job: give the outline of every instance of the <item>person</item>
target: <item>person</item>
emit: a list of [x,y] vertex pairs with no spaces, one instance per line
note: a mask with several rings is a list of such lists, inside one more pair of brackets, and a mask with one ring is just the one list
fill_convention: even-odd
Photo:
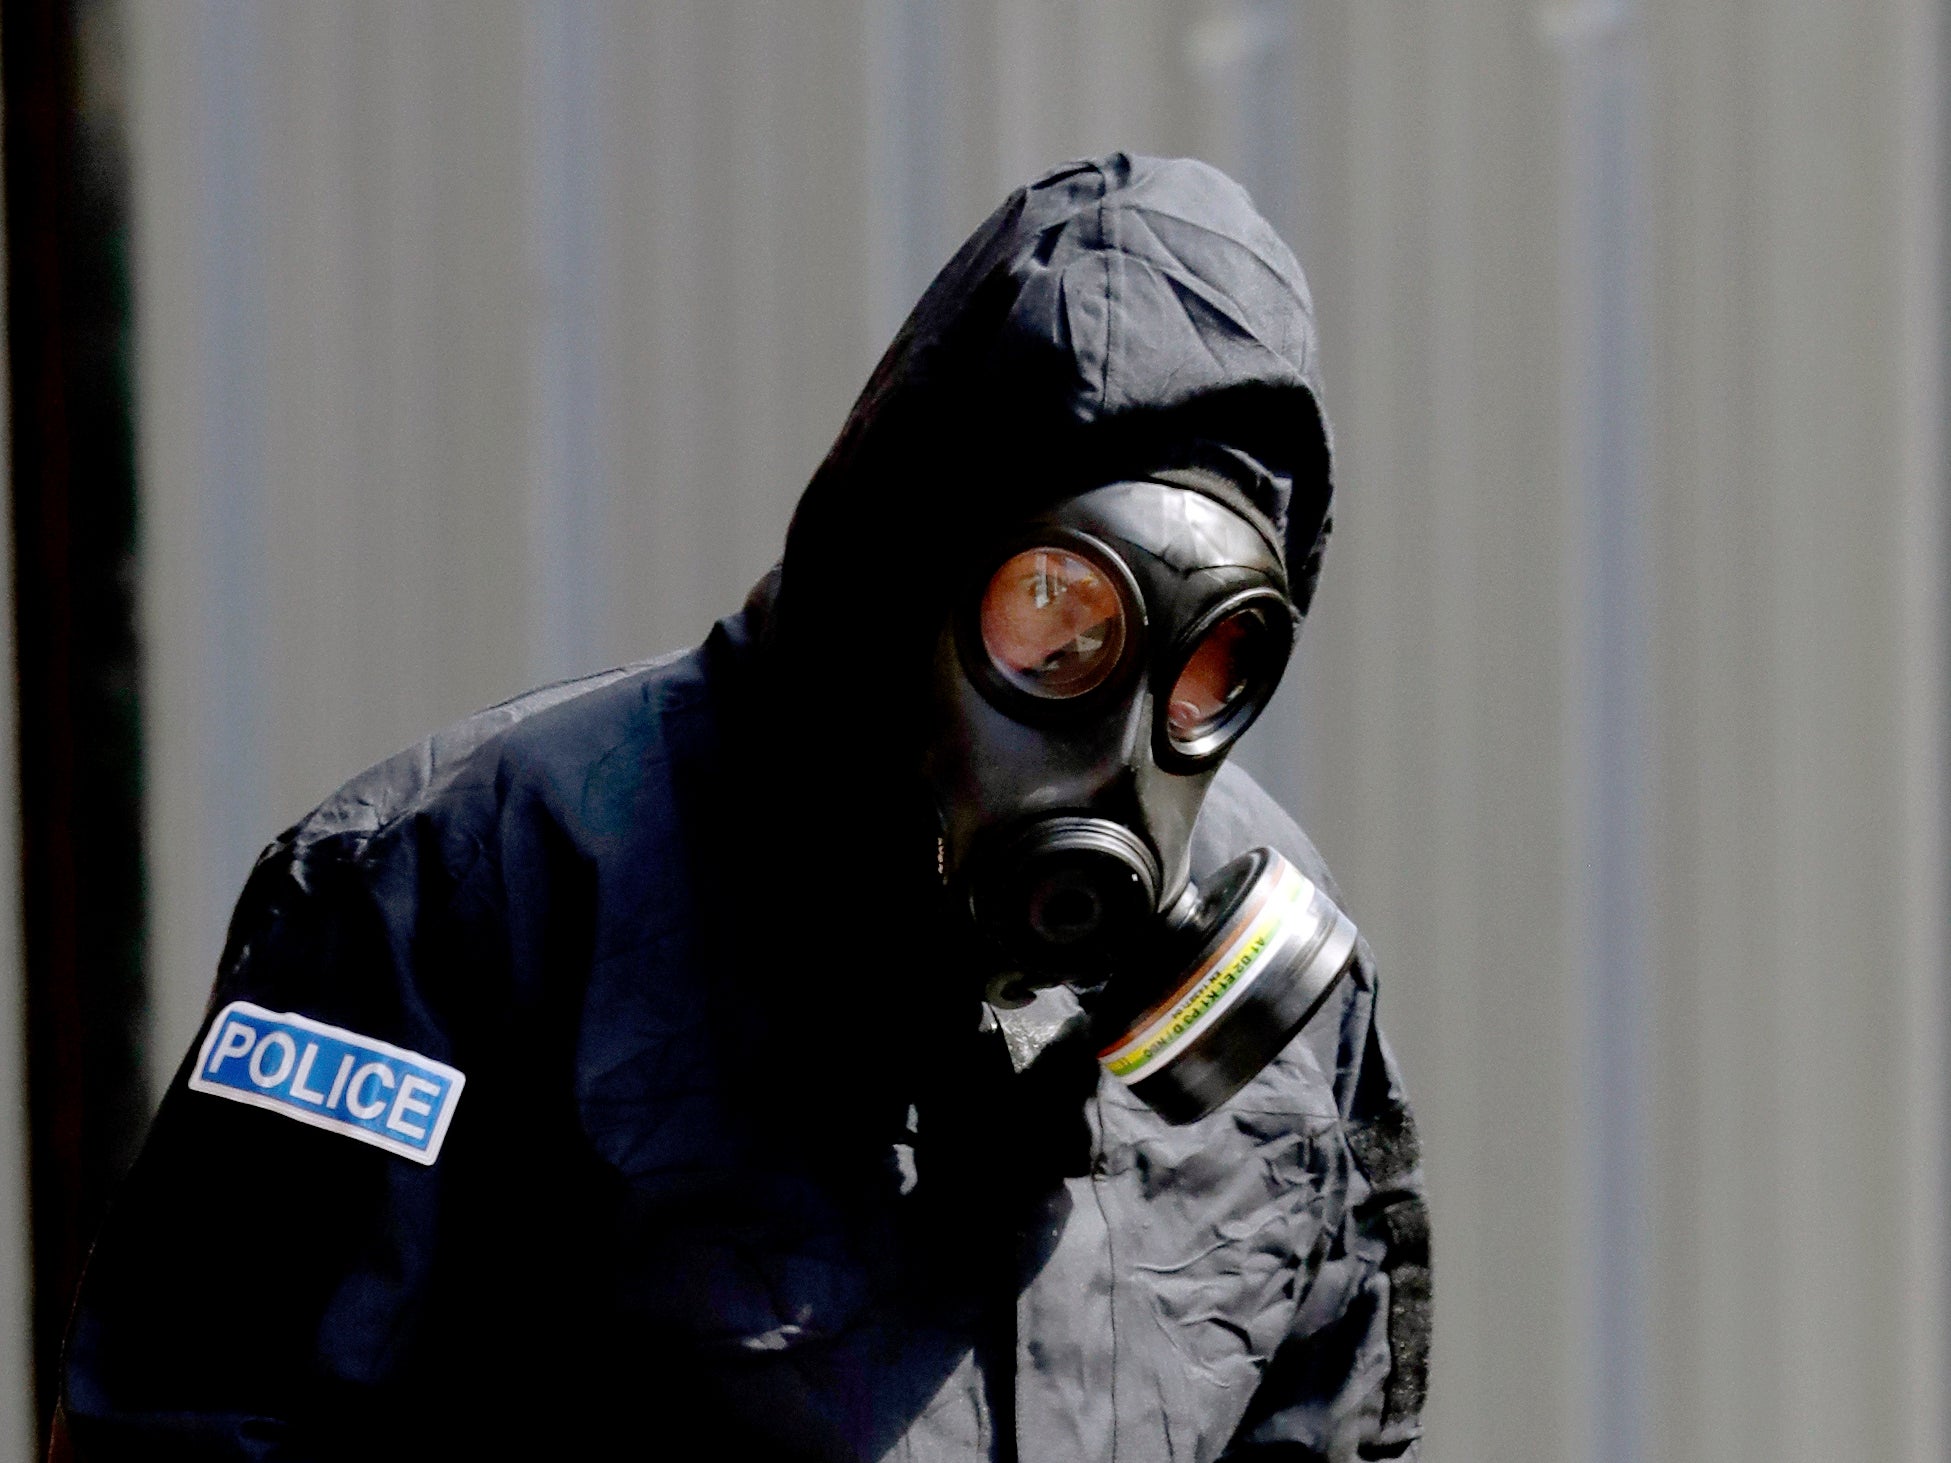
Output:
[[[82,1460],[700,1456],[835,1459],[1408,1458],[1417,1452],[1428,1342],[1428,1232],[1414,1123],[1375,1018],[1375,971],[1308,839],[1225,754],[1271,692],[1318,574],[1332,488],[1311,306],[1300,268],[1239,187],[1206,164],[1117,155],[1063,167],[1013,193],[942,270],[896,337],[799,503],[779,564],[696,651],[543,689],[463,721],[352,781],[264,851],[237,907],[203,1033],[172,1085],[87,1269],[66,1343],[62,1414]],[[1168,1114],[1103,1053],[1110,1011],[1141,1037],[1165,953],[1190,948],[1226,863],[1252,848],[1344,944],[1253,1057]]]

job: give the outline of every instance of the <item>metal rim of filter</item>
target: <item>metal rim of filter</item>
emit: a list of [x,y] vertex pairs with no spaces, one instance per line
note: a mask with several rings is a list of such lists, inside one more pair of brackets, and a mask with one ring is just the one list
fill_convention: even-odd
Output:
[[[1130,1021],[1100,1055],[1107,1070],[1168,1121],[1179,1123],[1197,1121],[1225,1103],[1271,1062],[1320,1007],[1353,959],[1357,935],[1353,921],[1286,859],[1271,849],[1256,849],[1227,865],[1209,882],[1215,893],[1196,916],[1199,927],[1216,932],[1168,989],[1170,994]],[[1211,1002],[1210,1013],[1197,1013],[1148,1066],[1120,1076],[1114,1061],[1134,1039],[1186,1002],[1195,1007],[1202,998]],[[1250,948],[1264,919],[1273,923],[1230,987],[1216,994],[1201,988],[1225,977],[1229,951],[1238,943]],[[1274,907],[1283,880],[1293,881],[1289,896]]]

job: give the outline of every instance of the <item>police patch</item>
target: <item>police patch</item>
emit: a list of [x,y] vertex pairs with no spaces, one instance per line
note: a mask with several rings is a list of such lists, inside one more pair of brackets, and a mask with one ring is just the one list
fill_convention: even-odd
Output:
[[275,1013],[241,1000],[228,1004],[212,1022],[187,1083],[192,1089],[265,1109],[368,1143],[422,1164],[434,1163],[465,1080],[461,1071],[399,1047],[293,1013]]

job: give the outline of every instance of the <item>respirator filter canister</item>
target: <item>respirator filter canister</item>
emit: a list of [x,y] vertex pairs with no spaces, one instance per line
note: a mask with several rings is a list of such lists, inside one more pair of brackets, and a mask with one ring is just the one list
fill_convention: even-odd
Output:
[[1312,1017],[1353,960],[1358,931],[1344,912],[1293,864],[1276,851],[1262,846],[1225,865],[1192,900],[1177,934],[1192,954],[1170,966],[1177,974],[1148,1000],[1129,994],[1103,1011],[1106,1029],[1115,1033],[1099,1052],[1100,1066],[1170,1122],[1189,1123],[1215,1110],[1262,1070]]

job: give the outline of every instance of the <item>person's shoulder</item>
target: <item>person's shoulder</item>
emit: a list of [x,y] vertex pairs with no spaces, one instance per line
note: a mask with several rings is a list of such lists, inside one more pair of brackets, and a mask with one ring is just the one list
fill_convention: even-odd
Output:
[[583,807],[594,770],[607,763],[626,763],[634,776],[669,759],[675,724],[706,704],[702,651],[695,649],[544,686],[466,716],[350,779],[284,833],[266,851],[304,860],[357,858],[388,843],[407,824],[433,824],[452,837],[477,844],[522,805],[573,813]]
[[1278,851],[1339,904],[1342,898],[1323,857],[1293,817],[1242,767],[1230,761],[1222,764],[1203,804],[1194,830],[1192,860],[1195,878],[1212,871],[1251,848],[1265,845]]
[[[295,1001],[292,971],[315,962],[295,946],[381,940],[365,963],[394,966],[399,981],[428,958],[434,932],[488,950],[510,920],[535,924],[567,898],[586,914],[593,880],[661,887],[677,883],[684,831],[674,786],[684,775],[680,748],[711,744],[706,652],[702,648],[535,689],[458,721],[351,779],[264,848],[236,904],[219,969],[220,986],[257,998],[274,988]],[[642,912],[651,902],[647,895],[630,905]]]

